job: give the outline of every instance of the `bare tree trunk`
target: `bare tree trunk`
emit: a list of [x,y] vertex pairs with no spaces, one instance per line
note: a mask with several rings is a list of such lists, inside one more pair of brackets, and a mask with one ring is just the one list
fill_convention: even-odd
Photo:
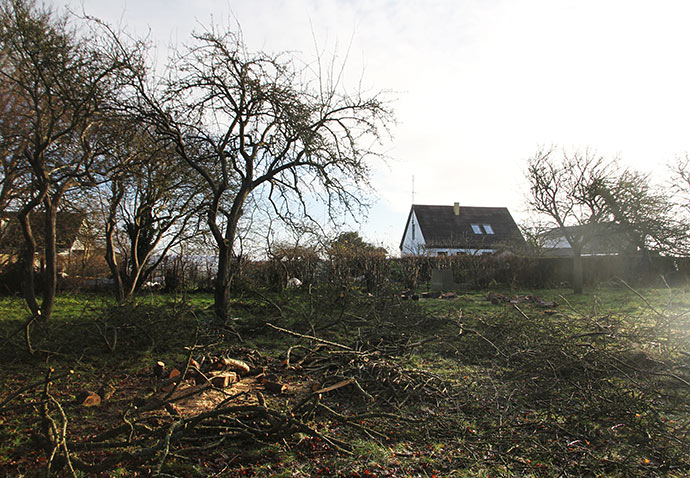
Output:
[[116,219],[117,209],[124,195],[124,190],[115,181],[112,185],[112,199],[111,197],[105,228],[105,239],[106,245],[105,258],[115,282],[116,288],[116,299],[120,302],[125,299],[124,288],[117,261],[114,245],[114,235],[116,228]]
[[581,249],[577,248],[573,248],[573,262],[572,277],[573,293],[578,294],[583,294],[583,261],[581,253]]
[[232,264],[231,263],[231,248],[225,244],[219,245],[218,266],[214,289],[214,314],[217,320],[222,321],[226,321],[229,311],[229,292],[232,274],[231,273]]
[[24,297],[32,314],[36,315],[40,313],[40,308],[37,301],[35,293],[34,259],[36,250],[36,243],[30,221],[30,215],[33,205],[29,203],[19,211],[18,218],[24,238],[22,257],[24,271],[21,286]]
[[57,285],[57,258],[56,235],[57,201],[53,201],[47,197],[44,200],[45,209],[44,224],[45,229],[44,234],[45,270],[43,281],[41,312],[44,319],[50,318],[53,309]]

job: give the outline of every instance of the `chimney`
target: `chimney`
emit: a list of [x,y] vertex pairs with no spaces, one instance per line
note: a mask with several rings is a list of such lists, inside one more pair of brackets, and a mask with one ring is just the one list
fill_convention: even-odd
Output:
[[459,216],[460,208],[459,202],[455,202],[453,206],[454,214],[457,216]]

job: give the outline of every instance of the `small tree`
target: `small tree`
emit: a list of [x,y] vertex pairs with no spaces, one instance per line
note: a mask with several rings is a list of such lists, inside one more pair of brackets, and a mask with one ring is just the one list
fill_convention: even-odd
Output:
[[674,195],[673,199],[678,221],[680,222],[681,226],[685,226],[686,235],[677,244],[675,253],[687,255],[690,251],[689,239],[687,232],[687,225],[690,224],[690,158],[686,155],[685,157],[679,158],[674,163],[670,165],[671,177],[670,189]]

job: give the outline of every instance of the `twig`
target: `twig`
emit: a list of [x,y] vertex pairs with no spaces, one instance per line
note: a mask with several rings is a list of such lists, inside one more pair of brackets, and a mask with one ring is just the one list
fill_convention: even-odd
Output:
[[517,304],[513,304],[513,306],[525,319],[530,320],[530,318],[519,308]]
[[197,347],[199,331],[199,329],[197,326],[195,333],[194,342],[192,346],[188,348],[188,353],[184,369],[179,377],[179,380],[173,382],[173,386],[171,390],[167,393],[163,399],[164,402],[168,402],[170,398],[175,392],[179,386],[186,378],[189,370],[194,351]]
[[314,336],[302,334],[292,331],[273,325],[267,322],[266,325],[272,328],[281,332],[286,333],[293,336],[311,340],[333,346],[334,347],[353,352],[354,354],[359,352],[354,351],[351,347],[327,340],[319,338]]
[[62,426],[60,430],[59,439],[57,445],[62,448],[68,467],[71,472],[73,477],[76,478],[76,473],[71,461],[70,454],[67,445],[66,437],[67,433],[67,424],[68,420],[63,408],[57,400],[51,395],[49,395],[50,400],[52,401],[60,413],[62,418]]
[[52,376],[52,372],[43,379],[20,388],[15,392],[11,394],[3,400],[0,404],[0,410],[3,410],[8,403],[24,392],[30,390],[39,386],[45,386],[47,383],[55,381],[70,375],[74,373],[73,369],[68,371],[64,373]]
[[633,288],[626,282],[620,278],[615,278],[619,281],[625,286],[642,300],[649,308],[653,312],[662,318],[667,319],[669,318],[666,315],[660,312],[653,306],[651,304],[643,295]]
[[174,430],[178,423],[176,422],[170,425],[163,439],[162,448],[162,452],[155,470],[154,476],[160,476],[162,468],[168,456],[170,449],[170,440]]

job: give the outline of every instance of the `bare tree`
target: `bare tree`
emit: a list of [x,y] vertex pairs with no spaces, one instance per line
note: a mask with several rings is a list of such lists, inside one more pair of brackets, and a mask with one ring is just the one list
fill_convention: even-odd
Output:
[[[189,168],[172,161],[175,153],[169,145],[159,142],[147,131],[127,120],[115,129],[118,137],[105,155],[110,158],[109,166],[104,172],[105,179],[102,190],[107,190],[105,221],[106,260],[116,281],[116,293],[118,300],[127,299],[145,283],[153,271],[164,259],[170,250],[198,232],[198,227],[196,223],[201,191],[191,178]],[[122,128],[129,127],[129,134]]]
[[[0,75],[0,158],[1,162],[0,173],[0,212],[6,212],[16,206],[16,200],[22,195],[26,170],[21,159],[23,155],[29,138],[28,121],[26,112],[27,108],[23,103],[15,85],[10,82],[2,80]],[[5,70],[12,67],[6,65],[7,59],[4,53],[0,50],[0,69]]]
[[574,293],[583,293],[583,276],[582,251],[591,238],[589,225],[601,223],[606,217],[607,209],[604,199],[599,193],[601,186],[610,176],[610,165],[601,157],[596,155],[590,151],[569,153],[564,151],[560,154],[553,149],[539,150],[528,162],[527,177],[530,183],[530,192],[529,205],[537,212],[548,218],[550,222],[567,241],[573,253],[573,275],[572,284]]
[[[29,183],[18,214],[25,245],[23,259],[25,266],[24,294],[31,312],[46,318],[51,315],[55,295],[57,276],[56,222],[62,202],[71,189],[87,186],[93,182],[92,171],[100,156],[93,148],[92,142],[102,124],[101,113],[107,109],[117,82],[115,73],[124,65],[109,51],[104,51],[99,36],[82,34],[72,27],[67,17],[59,17],[48,8],[34,4],[31,0],[3,0],[0,4],[0,37],[6,61],[0,71],[2,82],[11,85],[22,105],[27,124],[28,140],[23,149],[22,160],[30,174]],[[42,210],[43,250],[45,265],[41,306],[35,297],[33,264],[37,246],[30,215],[38,209]]]
[[215,282],[215,316],[222,320],[227,317],[229,288],[238,263],[236,241],[241,220],[248,204],[269,203],[275,216],[287,221],[310,216],[310,208],[319,201],[327,206],[330,218],[342,211],[354,211],[364,205],[359,192],[368,185],[370,156],[391,113],[378,95],[349,94],[342,91],[338,74],[310,76],[314,69],[298,67],[294,59],[284,54],[249,53],[236,34],[211,31],[194,36],[195,44],[177,57],[166,88],[158,91],[147,88],[144,81],[138,83],[141,102],[147,105],[146,119],[165,139],[174,143],[178,156],[195,171],[209,191],[205,209],[206,221],[218,248],[218,269]]
[[679,250],[687,237],[687,227],[678,219],[676,209],[667,190],[654,186],[651,181],[650,176],[631,169],[625,169],[601,184],[597,192],[605,201],[610,221],[621,233],[626,234],[642,255],[646,266],[650,265],[650,251],[673,253]]

